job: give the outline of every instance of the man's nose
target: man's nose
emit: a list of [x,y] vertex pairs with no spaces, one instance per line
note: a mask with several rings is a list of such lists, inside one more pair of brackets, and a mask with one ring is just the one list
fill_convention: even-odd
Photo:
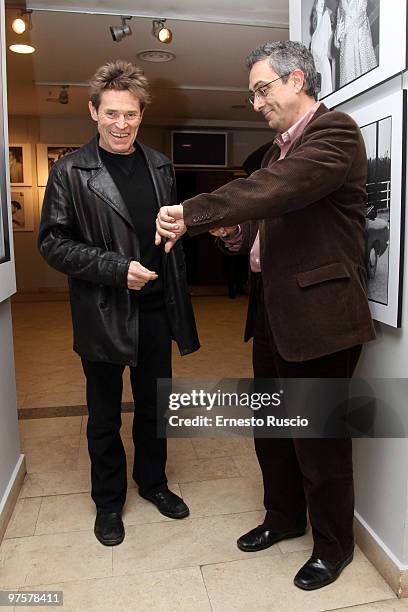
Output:
[[124,128],[127,122],[124,114],[121,114],[117,119],[116,123],[119,128]]
[[263,107],[265,103],[264,98],[261,96],[255,95],[253,107],[256,112],[260,112]]

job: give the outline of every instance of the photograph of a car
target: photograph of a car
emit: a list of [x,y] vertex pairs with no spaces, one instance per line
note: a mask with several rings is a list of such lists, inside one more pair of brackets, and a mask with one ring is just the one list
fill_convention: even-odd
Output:
[[368,164],[367,184],[368,204],[366,216],[367,240],[366,254],[367,270],[369,282],[368,287],[368,299],[388,305],[389,266],[389,236],[391,189],[391,136],[392,120],[390,116],[362,127],[361,131],[366,145]]
[[384,254],[388,247],[389,243],[389,222],[383,219],[378,217],[374,206],[369,206],[367,209],[366,218],[367,240],[366,258],[368,277],[371,280],[375,278],[379,258]]

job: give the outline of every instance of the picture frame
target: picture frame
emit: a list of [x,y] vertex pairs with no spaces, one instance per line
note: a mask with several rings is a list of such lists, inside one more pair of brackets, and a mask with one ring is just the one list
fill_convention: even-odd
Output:
[[[368,191],[367,240],[368,297],[373,319],[396,328],[401,327],[404,240],[406,181],[407,100],[407,91],[399,89],[384,95],[365,96],[365,103],[361,104],[354,110],[350,108],[345,109],[354,119],[360,127],[366,144],[368,163],[367,193]],[[384,248],[384,231],[386,236],[385,223],[388,227],[388,245]],[[374,265],[375,271],[369,269]]]
[[29,143],[24,144],[18,143],[9,143],[9,161],[10,183],[11,187],[18,186],[32,186],[32,169],[31,144]]
[[82,146],[81,144],[45,144],[41,143],[36,146],[37,160],[37,170],[38,186],[46,186],[48,179],[49,173],[55,161],[76,150]]
[[11,188],[11,195],[12,225],[14,232],[30,232],[34,231],[34,220],[33,197],[33,192],[31,188]]
[[315,4],[314,0],[289,0],[290,32],[290,39],[303,42],[313,53],[317,70],[321,76],[321,90],[319,97],[328,108],[333,108],[390,79],[407,67],[407,0],[394,0],[392,8],[386,0],[363,0],[359,3],[348,0],[318,0],[319,11],[314,10]]
[[38,187],[38,210],[39,218],[41,218],[42,209],[45,192],[45,187]]

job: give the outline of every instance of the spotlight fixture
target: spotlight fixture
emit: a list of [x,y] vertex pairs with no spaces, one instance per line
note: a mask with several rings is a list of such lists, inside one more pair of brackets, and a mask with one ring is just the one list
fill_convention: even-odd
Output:
[[166,19],[158,19],[153,21],[153,28],[152,32],[153,36],[157,37],[159,41],[163,43],[168,44],[172,41],[173,35],[171,30],[165,26]]
[[31,18],[32,10],[24,10],[19,13],[19,16],[14,19],[11,26],[13,31],[18,35],[23,34],[26,30],[30,30],[32,25],[31,22]]
[[131,16],[127,17],[121,17],[122,25],[120,26],[110,26],[110,31],[113,41],[120,42],[124,38],[131,35],[132,31],[130,26],[125,22],[133,18]]

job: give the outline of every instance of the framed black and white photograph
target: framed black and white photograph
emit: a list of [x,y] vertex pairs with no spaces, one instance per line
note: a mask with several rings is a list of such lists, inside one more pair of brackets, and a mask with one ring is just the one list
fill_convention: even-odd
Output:
[[395,327],[400,327],[401,317],[404,225],[405,211],[405,170],[406,108],[406,92],[398,91],[382,98],[381,103],[376,100],[355,111],[348,111],[360,126],[366,147],[368,163],[367,188],[368,202],[366,214],[367,244],[366,252],[368,276],[368,294],[371,311],[374,319]]
[[31,186],[32,184],[31,146],[28,142],[28,144],[9,144],[9,162],[10,182],[11,186]]
[[385,81],[406,68],[407,64],[406,35],[407,0],[393,0],[392,7],[384,0],[290,0],[290,39],[302,41],[311,51],[320,77],[320,97],[330,109]]
[[39,186],[46,186],[51,168],[55,162],[66,155],[75,151],[83,145],[51,144],[37,144],[37,161],[38,183]]
[[32,188],[22,188],[20,189],[11,189],[11,199],[12,223],[13,231],[34,231],[34,225],[33,200]]

